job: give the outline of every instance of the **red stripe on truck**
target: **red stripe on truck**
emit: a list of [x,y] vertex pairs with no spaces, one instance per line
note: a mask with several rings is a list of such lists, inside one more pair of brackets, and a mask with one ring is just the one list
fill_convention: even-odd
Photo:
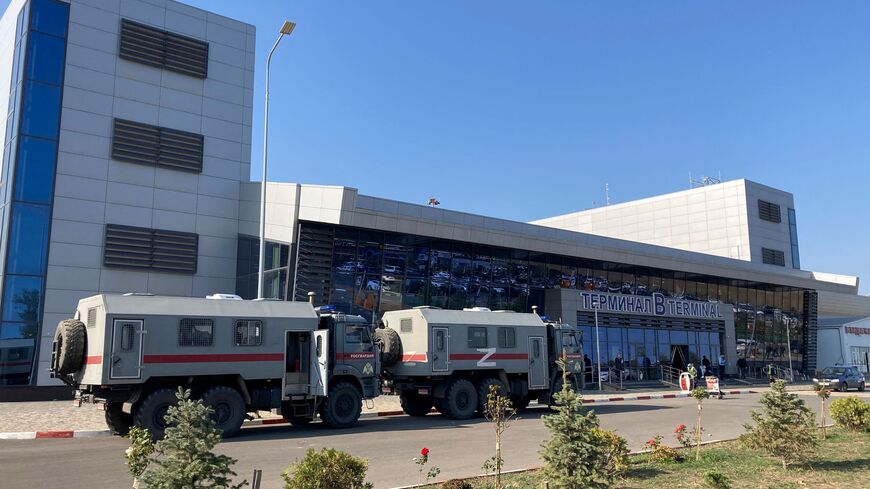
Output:
[[[528,358],[528,354],[522,353],[495,353],[487,357],[488,360],[523,360]],[[449,360],[480,360],[484,358],[485,354],[483,353],[473,353],[469,354],[449,354]]]
[[421,353],[419,354],[403,354],[402,358],[402,362],[427,362],[427,357],[426,353]]
[[102,362],[102,356],[96,355],[98,356],[87,356],[85,360],[85,364],[89,365],[96,364],[101,364]]
[[375,352],[356,352],[354,353],[336,353],[335,355],[337,360],[356,360],[375,359]]
[[167,355],[144,355],[143,359],[143,363],[150,364],[173,363],[205,363],[248,362],[271,361],[283,361],[285,356],[281,353],[248,353],[244,354],[189,354]]

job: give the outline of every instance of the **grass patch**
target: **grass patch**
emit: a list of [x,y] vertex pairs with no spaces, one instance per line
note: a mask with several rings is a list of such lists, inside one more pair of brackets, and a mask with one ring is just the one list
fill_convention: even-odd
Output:
[[[704,476],[709,472],[717,472],[730,479],[732,489],[786,489],[807,487],[856,489],[862,486],[870,469],[870,434],[849,432],[839,429],[829,429],[827,440],[822,441],[817,455],[807,464],[792,466],[787,470],[783,470],[779,461],[766,458],[762,453],[745,448],[735,441],[712,445],[702,449],[702,461],[695,462],[692,454],[685,462],[657,463],[649,461],[645,455],[634,456],[626,477],[614,486],[619,489],[709,489]],[[512,489],[536,489],[544,487],[539,470],[503,475],[504,487]],[[491,489],[491,479],[476,478],[468,480],[474,489]],[[441,485],[426,486],[431,489],[440,489]]]

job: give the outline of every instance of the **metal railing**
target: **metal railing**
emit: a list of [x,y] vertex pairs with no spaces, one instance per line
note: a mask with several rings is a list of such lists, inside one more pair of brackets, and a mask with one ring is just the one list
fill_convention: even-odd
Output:
[[619,390],[623,390],[623,378],[624,376],[623,371],[608,367],[606,371],[606,378],[602,378],[602,384],[614,389]]
[[767,373],[768,377],[772,379],[785,380],[789,382],[794,382],[795,377],[794,372],[791,368],[785,368],[770,364],[764,368],[765,373]]
[[681,372],[680,370],[663,364],[659,366],[661,375],[659,380],[664,384],[673,386],[675,387],[679,387],[679,379]]

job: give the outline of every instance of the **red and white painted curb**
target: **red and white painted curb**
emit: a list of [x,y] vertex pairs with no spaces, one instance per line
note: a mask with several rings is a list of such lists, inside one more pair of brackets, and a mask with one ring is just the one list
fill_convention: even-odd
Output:
[[[17,432],[0,433],[0,440],[58,439],[75,438],[90,438],[111,436],[110,430],[47,431]],[[687,393],[676,393],[672,394],[656,394],[629,396],[617,396],[604,398],[584,399],[583,404],[593,404],[624,401],[634,401],[668,399],[685,398],[691,395]],[[245,421],[243,426],[282,425],[290,423],[282,418],[259,418]],[[362,413],[360,418],[371,418],[393,416],[401,416],[405,413],[399,409],[395,411],[383,411]],[[722,391],[727,395],[753,394],[757,391],[748,390],[738,390]]]

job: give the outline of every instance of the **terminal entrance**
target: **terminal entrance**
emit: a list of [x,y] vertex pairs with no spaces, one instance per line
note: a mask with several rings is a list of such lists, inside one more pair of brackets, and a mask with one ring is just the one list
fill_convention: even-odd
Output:
[[688,345],[671,345],[671,367],[680,371],[686,371],[686,368],[689,362],[687,360],[689,357],[689,349]]

